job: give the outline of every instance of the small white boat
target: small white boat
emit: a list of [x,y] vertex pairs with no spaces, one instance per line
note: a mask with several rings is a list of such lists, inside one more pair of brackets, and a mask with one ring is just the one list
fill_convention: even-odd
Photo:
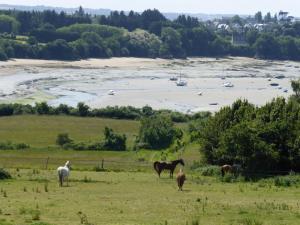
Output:
[[176,85],[179,86],[186,86],[187,85],[187,81],[181,79],[181,74],[180,72],[180,77],[179,78],[176,82]]
[[222,86],[227,87],[234,87],[234,86],[231,82],[227,82],[222,84],[224,85]]
[[115,91],[113,90],[109,90],[108,93],[108,95],[115,95]]
[[187,85],[187,81],[183,80],[181,80],[181,79],[177,81],[176,84],[178,86],[186,86]]
[[203,95],[203,91],[202,93],[201,91],[197,93],[200,97],[201,96]]

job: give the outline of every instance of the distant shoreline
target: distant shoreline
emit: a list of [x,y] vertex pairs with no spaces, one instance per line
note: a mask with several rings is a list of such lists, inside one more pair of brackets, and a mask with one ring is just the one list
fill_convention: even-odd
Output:
[[188,57],[185,59],[174,58],[172,59],[156,58],[134,57],[122,57],[100,58],[93,58],[77,60],[53,60],[39,59],[17,58],[12,58],[6,61],[0,61],[0,67],[10,67],[17,66],[15,67],[28,66],[35,66],[45,68],[49,67],[50,68],[56,67],[65,68],[90,68],[117,67],[131,67],[142,66],[146,64],[159,65],[173,61],[185,61],[196,59],[201,59],[205,61],[227,60],[230,59],[234,60],[237,59],[245,59],[261,61],[272,62],[297,62],[299,61],[287,60],[275,60],[263,59],[251,57],[232,56],[220,57]]
[[[191,112],[207,111],[214,112],[225,106],[231,105],[237,98],[246,99],[256,105],[262,105],[276,97],[287,97],[291,94],[290,79],[299,78],[300,62],[273,60],[260,60],[243,57],[209,58],[201,57],[189,58],[185,60],[179,59],[152,59],[146,58],[116,57],[107,59],[93,59],[73,61],[42,60],[26,59],[15,59],[0,63],[0,103],[14,103],[31,104],[38,102],[45,101],[54,106],[62,103],[71,106],[76,106],[78,102],[84,102],[92,108],[104,108],[108,106],[131,106],[139,108],[148,105],[155,109],[167,109],[184,113]],[[174,76],[178,78],[180,74],[188,83],[186,87],[178,87],[175,82],[169,79]],[[233,83],[233,87],[225,87],[224,83]],[[114,95],[107,94],[113,89]],[[271,86],[272,82],[276,83],[277,87]],[[281,76],[281,79],[275,78]]]

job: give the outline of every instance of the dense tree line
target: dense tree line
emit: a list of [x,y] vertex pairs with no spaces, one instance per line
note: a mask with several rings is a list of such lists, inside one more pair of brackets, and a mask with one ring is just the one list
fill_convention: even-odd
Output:
[[[78,23],[82,23],[87,24],[92,22],[92,17],[84,13],[84,11],[81,6],[73,15],[69,15],[62,11],[62,12],[58,13],[53,10],[37,11],[28,11],[6,10],[1,10],[0,15],[5,15],[7,19],[6,21],[0,22],[0,32],[6,32],[10,33],[12,32],[17,33],[23,35],[27,35],[31,32],[42,27],[46,24],[50,24],[57,28],[74,24]],[[9,20],[15,20],[19,25],[18,30],[14,29],[8,30],[2,30],[2,25],[6,24]]]
[[[47,59],[74,60],[93,57],[100,58],[127,56],[143,57],[182,58],[189,56],[206,56],[215,57],[227,55],[257,57],[271,59],[284,59],[299,60],[300,46],[300,23],[286,24],[281,25],[276,23],[277,19],[268,14],[264,17],[259,13],[255,15],[256,22],[263,21],[273,23],[267,30],[262,31],[252,28],[245,29],[246,45],[232,45],[231,36],[235,31],[221,31],[213,27],[208,23],[200,22],[197,18],[181,15],[173,21],[169,20],[157,10],[147,10],[141,13],[131,11],[127,13],[114,11],[108,16],[88,16],[80,6],[78,11],[71,15],[62,12],[58,13],[54,11],[33,12],[12,10],[0,11],[0,60],[5,60],[9,58],[26,58]],[[235,24],[244,25],[247,21],[237,16],[227,20],[228,24]]]
[[300,110],[299,87],[300,81],[294,81],[293,88],[296,94],[287,100],[283,98],[277,98],[261,107],[256,107],[245,100],[237,100],[232,106],[224,107],[213,116],[204,121],[198,123],[194,123],[190,128],[192,134],[193,140],[198,140],[201,144],[201,150],[204,154],[208,163],[220,165],[225,164],[241,164],[242,166],[249,175],[260,173],[264,174],[273,173],[287,173],[292,170],[300,172]]
[[210,116],[210,112],[201,112],[191,115],[189,115],[182,113],[169,110],[154,110],[149,106],[145,106],[142,108],[137,108],[130,106],[108,106],[105,108],[96,108],[92,109],[88,106],[83,103],[78,103],[77,107],[72,107],[61,103],[58,107],[53,106],[49,106],[45,101],[40,103],[36,103],[33,107],[32,105],[14,104],[0,104],[0,117],[3,116],[24,115],[28,114],[45,115],[64,115],[86,117],[98,117],[103,118],[124,119],[137,120],[146,117],[150,117],[156,115],[165,115],[170,117],[173,122],[185,122],[196,119],[201,118],[206,118]]

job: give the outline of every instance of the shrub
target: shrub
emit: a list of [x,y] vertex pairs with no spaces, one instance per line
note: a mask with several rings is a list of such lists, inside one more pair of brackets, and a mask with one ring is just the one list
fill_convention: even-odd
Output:
[[8,116],[13,115],[14,109],[13,110],[13,105],[9,104],[3,104],[1,105],[0,106],[0,116]]
[[30,148],[30,146],[24,143],[19,143],[15,144],[9,141],[5,142],[0,142],[0,150],[21,150]]
[[6,171],[5,170],[0,168],[0,180],[9,179],[11,179],[11,175]]
[[86,144],[82,142],[77,142],[79,143],[70,143],[72,149],[74,150],[81,151],[88,150]]
[[66,133],[60,133],[62,134],[58,134],[56,141],[56,144],[62,146],[67,145],[65,144],[69,144],[73,142],[72,139],[70,139],[68,134]]
[[14,148],[13,143],[8,141],[6,142],[0,142],[0,150],[13,150]]
[[40,103],[36,103],[35,107],[36,113],[41,115],[46,114],[44,115],[50,114],[50,107],[46,102],[42,102]]
[[289,187],[300,183],[300,179],[299,175],[298,177],[296,176],[291,175],[287,176],[279,176],[274,179],[274,184],[275,186],[284,187]]
[[1,49],[0,50],[0,61],[6,61],[8,58],[5,52]]
[[201,167],[196,170],[199,171],[202,176],[219,176],[221,175],[221,171],[219,166],[208,165],[208,166]]
[[164,148],[169,147],[178,136],[182,136],[182,132],[175,128],[173,123],[171,120],[170,116],[160,115],[155,115],[142,119],[139,134],[139,138],[138,142],[140,143],[144,143],[150,147],[152,149],[160,149]]
[[86,116],[89,114],[89,106],[85,105],[84,103],[80,102],[79,104],[78,102],[77,108],[79,116],[85,117]]
[[122,151],[126,150],[126,135],[122,134],[124,135],[115,134],[111,128],[105,127],[104,132],[105,140],[104,138],[103,148],[107,150],[113,150]]
[[31,147],[27,144],[23,143],[17,143],[19,144],[15,144],[15,149],[18,150],[27,149]]
[[104,143],[98,142],[93,142],[95,143],[91,143],[87,145],[87,149],[90,150],[103,150],[104,149],[103,144]]

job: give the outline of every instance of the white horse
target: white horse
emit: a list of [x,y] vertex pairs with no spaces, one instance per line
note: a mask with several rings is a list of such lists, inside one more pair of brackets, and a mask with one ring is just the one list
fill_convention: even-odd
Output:
[[70,163],[68,160],[65,164],[65,166],[61,166],[57,168],[58,175],[61,188],[63,185],[63,183],[66,179],[67,183],[67,187],[68,185],[68,179],[70,172]]

